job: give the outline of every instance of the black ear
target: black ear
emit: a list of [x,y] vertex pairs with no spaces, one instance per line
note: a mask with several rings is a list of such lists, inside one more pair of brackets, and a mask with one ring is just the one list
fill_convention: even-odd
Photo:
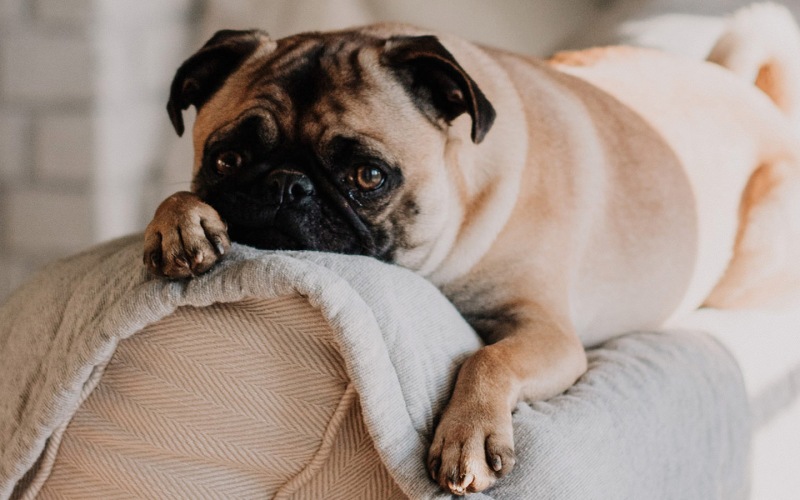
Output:
[[265,32],[258,30],[239,31],[235,30],[221,30],[216,33],[202,48],[181,65],[172,81],[167,109],[171,121],[179,137],[184,131],[182,111],[193,105],[199,110],[222,85],[227,78],[264,42],[270,39]]
[[435,36],[420,36],[416,37],[397,37],[389,39],[386,44],[386,50],[382,57],[382,62],[396,70],[424,112],[432,110],[448,123],[465,112],[469,113],[472,119],[471,137],[474,143],[480,143],[493,124],[496,114],[494,108],[474,81]]

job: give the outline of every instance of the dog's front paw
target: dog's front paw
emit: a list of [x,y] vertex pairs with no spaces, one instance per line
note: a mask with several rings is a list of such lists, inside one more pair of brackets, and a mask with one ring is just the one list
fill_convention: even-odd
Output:
[[185,278],[202,274],[211,268],[230,248],[230,242],[225,224],[215,210],[200,199],[197,195],[187,192],[180,192],[170,196],[159,206],[153,219],[145,231],[144,263],[151,273],[170,278]]
[[490,405],[468,404],[451,401],[444,413],[435,433],[428,457],[428,468],[432,478],[443,488],[456,495],[482,491],[493,485],[497,479],[511,471],[515,463],[512,420],[511,413]]

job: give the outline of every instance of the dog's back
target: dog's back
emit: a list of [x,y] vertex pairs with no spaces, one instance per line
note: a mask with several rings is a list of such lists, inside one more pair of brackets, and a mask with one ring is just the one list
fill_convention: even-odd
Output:
[[[740,305],[751,301],[739,299],[741,289],[765,289],[765,264],[779,274],[786,274],[782,256],[786,250],[786,227],[777,228],[778,213],[796,210],[785,205],[794,197],[782,194],[781,208],[770,200],[776,192],[772,186],[787,186],[786,177],[800,171],[800,152],[796,135],[800,121],[795,111],[800,99],[794,84],[800,81],[800,37],[797,26],[787,10],[768,4],[744,9],[734,16],[712,53],[714,64],[647,49],[612,47],[558,55],[551,61],[557,69],[587,81],[607,92],[642,116],[666,141],[681,160],[682,168],[692,188],[693,199],[683,201],[694,205],[697,222],[697,253],[694,277],[676,314],[680,316],[703,303],[718,306]],[[791,240],[800,229],[788,228]],[[746,292],[751,298],[760,294]]]

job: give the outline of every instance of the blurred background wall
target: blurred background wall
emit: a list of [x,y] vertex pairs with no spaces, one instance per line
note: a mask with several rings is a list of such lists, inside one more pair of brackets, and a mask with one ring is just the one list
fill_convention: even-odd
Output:
[[276,37],[307,30],[339,28],[380,20],[404,21],[456,33],[467,38],[516,51],[543,56],[560,47],[584,45],[616,39],[620,22],[665,12],[717,15],[746,2],[737,0],[491,0],[131,0],[0,0],[0,300],[45,261],[76,252],[96,242],[143,230],[159,201],[170,192],[187,188],[191,166],[190,137],[176,138],[164,111],[169,83],[177,66],[217,29],[262,27]]

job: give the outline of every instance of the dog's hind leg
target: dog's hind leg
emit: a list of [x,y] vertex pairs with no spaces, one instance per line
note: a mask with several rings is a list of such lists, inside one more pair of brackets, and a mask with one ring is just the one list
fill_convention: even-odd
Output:
[[800,306],[800,166],[789,162],[772,165],[765,165],[754,172],[743,194],[740,210],[740,223],[732,259],[723,277],[703,304],[715,308],[787,308]]

